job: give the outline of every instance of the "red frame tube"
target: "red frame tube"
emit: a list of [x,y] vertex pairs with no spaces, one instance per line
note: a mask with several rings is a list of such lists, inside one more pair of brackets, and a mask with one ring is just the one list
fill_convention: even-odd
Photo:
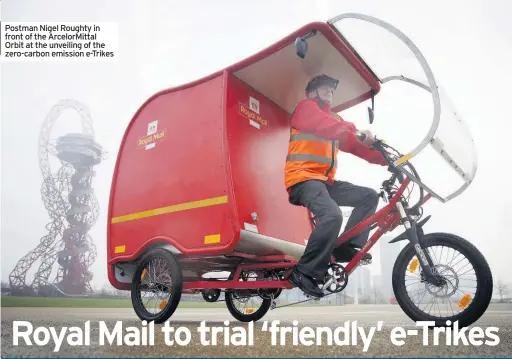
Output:
[[[394,230],[397,226],[401,216],[396,207],[396,204],[411,181],[412,180],[407,176],[389,203],[385,207],[378,211],[373,215],[364,220],[349,230],[344,232],[337,240],[337,246],[346,242],[374,224],[377,223],[379,228],[369,239],[359,252],[347,265],[345,269],[347,270],[348,274],[352,273],[357,267],[361,259],[385,233]],[[424,198],[422,204],[426,203],[432,196],[428,193]]]
[[[183,290],[211,289],[249,289],[276,288],[289,289],[295,286],[286,280],[278,281],[261,280],[249,281],[240,281],[240,275],[243,270],[280,269],[287,269],[289,274],[296,264],[295,260],[288,256],[280,255],[260,257],[237,253],[233,253],[232,256],[239,256],[259,263],[239,264],[231,280],[190,281],[184,283]],[[396,207],[398,201],[412,180],[407,176],[389,203],[374,214],[350,229],[341,234],[335,245],[339,246],[373,225],[377,224],[378,230],[373,234],[355,257],[347,264],[346,269],[349,274],[353,272],[357,267],[362,258],[384,234],[395,229],[401,217]],[[424,198],[422,204],[426,203],[432,196],[428,193]],[[334,263],[334,256],[331,261]]]
[[257,289],[270,288],[293,289],[294,285],[290,282],[286,280],[278,281],[265,281],[261,280],[253,281],[239,281],[232,280],[228,281],[197,281],[185,282],[183,285],[183,290],[202,289]]

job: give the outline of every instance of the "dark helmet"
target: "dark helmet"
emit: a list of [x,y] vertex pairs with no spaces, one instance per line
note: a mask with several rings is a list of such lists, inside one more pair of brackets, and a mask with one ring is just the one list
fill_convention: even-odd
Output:
[[319,87],[325,85],[331,86],[335,89],[336,89],[340,81],[324,74],[313,77],[306,86],[305,91],[308,93],[315,90]]

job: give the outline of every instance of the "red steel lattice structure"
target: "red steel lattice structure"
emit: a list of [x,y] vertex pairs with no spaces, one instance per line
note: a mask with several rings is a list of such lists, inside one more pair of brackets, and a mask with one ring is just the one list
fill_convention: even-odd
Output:
[[[44,295],[60,293],[66,295],[84,295],[92,291],[90,283],[93,275],[88,269],[96,260],[96,247],[88,232],[98,218],[99,207],[92,188],[93,167],[102,161],[102,147],[95,142],[91,118],[86,107],[74,100],[62,100],[54,106],[44,121],[39,138],[39,161],[43,179],[41,190],[42,200],[50,218],[46,228],[48,232],[36,247],[20,259],[9,276],[12,295]],[[82,133],[72,133],[59,137],[54,144],[50,139],[54,124],[64,110],[73,108],[81,116]],[[50,155],[55,155],[62,165],[55,175],[51,172]],[[28,272],[39,260],[39,266],[31,283],[27,283]],[[57,263],[57,271],[53,282],[49,279]]]

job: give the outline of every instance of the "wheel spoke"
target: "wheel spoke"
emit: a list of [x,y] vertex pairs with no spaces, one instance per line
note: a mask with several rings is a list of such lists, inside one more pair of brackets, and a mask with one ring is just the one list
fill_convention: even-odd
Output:
[[[435,275],[439,276],[444,283],[439,286],[433,285],[427,282],[422,271],[421,266],[419,272],[409,273],[409,266],[405,265],[404,281],[403,288],[406,290],[411,301],[417,308],[430,316],[435,317],[440,319],[452,317],[458,313],[458,308],[454,308],[452,302],[459,303],[464,296],[468,294],[474,298],[474,294],[478,288],[478,282],[476,286],[469,285],[470,280],[473,282],[477,281],[472,263],[460,252],[454,248],[448,247],[446,251],[444,250],[445,246],[434,245],[425,248],[425,252],[430,255],[434,265]],[[470,306],[472,301],[469,303],[462,303],[462,310],[466,310]],[[416,258],[414,253],[412,258],[408,262]],[[468,278],[471,274],[474,278]]]
[[181,289],[177,290],[181,285],[182,275],[178,264],[170,252],[160,249],[156,249],[146,254],[146,255],[141,261],[140,267],[137,270],[138,276],[134,277],[134,281],[137,281],[132,297],[135,311],[140,318],[146,320],[155,320],[158,324],[166,320],[175,310],[181,297]]
[[[250,321],[254,318],[260,318],[270,308],[271,300],[270,296],[275,294],[276,290],[252,289],[245,289],[241,290],[231,290],[226,292],[226,304],[229,310],[236,319],[243,321]],[[255,271],[247,273],[242,273],[241,280],[246,281],[280,280],[280,277],[275,274],[271,271]]]

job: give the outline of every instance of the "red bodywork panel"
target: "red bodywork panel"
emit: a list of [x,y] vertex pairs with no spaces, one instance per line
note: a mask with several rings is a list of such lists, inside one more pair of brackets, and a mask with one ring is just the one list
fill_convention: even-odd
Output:
[[[230,164],[234,191],[238,215],[237,223],[242,229],[247,224],[257,226],[258,233],[271,237],[293,242],[303,245],[311,230],[311,224],[304,208],[291,205],[288,201],[288,196],[284,184],[284,168],[290,135],[289,121],[290,117],[287,113],[233,76],[228,78],[228,92],[226,109]],[[259,102],[259,114],[249,108],[250,96]],[[257,221],[252,220],[251,213],[256,213]]]
[[[132,259],[134,254],[142,248],[149,239],[157,237],[185,250],[193,251],[204,247],[204,237],[208,235],[220,234],[220,242],[214,246],[229,247],[235,237],[233,199],[226,173],[226,166],[228,155],[225,149],[222,103],[223,91],[223,77],[218,77],[186,91],[165,94],[154,99],[138,115],[129,132],[122,149],[114,185],[115,201],[112,202],[110,217],[114,218],[133,213],[223,196],[228,196],[228,203],[213,206],[183,210],[117,223],[110,223],[109,248],[109,258]],[[155,147],[146,150],[144,144],[139,147],[139,141],[147,137],[148,123],[158,120],[157,133],[165,131],[164,139],[155,142]],[[125,246],[125,250],[117,256],[113,255],[115,246]]]
[[[347,58],[376,93],[380,89],[379,84],[326,23],[314,23],[306,26],[258,54],[235,65],[192,83],[158,93],[146,101],[132,119],[126,130],[120,147],[112,181],[108,215],[107,240],[108,273],[110,282],[116,288],[129,289],[129,284],[121,284],[114,276],[114,263],[135,261],[150,244],[166,242],[192,258],[199,256],[210,256],[204,263],[215,263],[215,256],[222,256],[235,250],[240,238],[240,232],[247,225],[257,226],[257,233],[280,240],[303,245],[311,231],[311,223],[306,209],[290,205],[284,185],[284,167],[290,133],[288,113],[233,75],[235,71],[268,56],[313,29],[318,29]],[[338,110],[352,106],[370,97],[368,93],[341,106]],[[259,102],[259,108],[251,109],[250,96]],[[256,212],[257,221],[250,216]]]

